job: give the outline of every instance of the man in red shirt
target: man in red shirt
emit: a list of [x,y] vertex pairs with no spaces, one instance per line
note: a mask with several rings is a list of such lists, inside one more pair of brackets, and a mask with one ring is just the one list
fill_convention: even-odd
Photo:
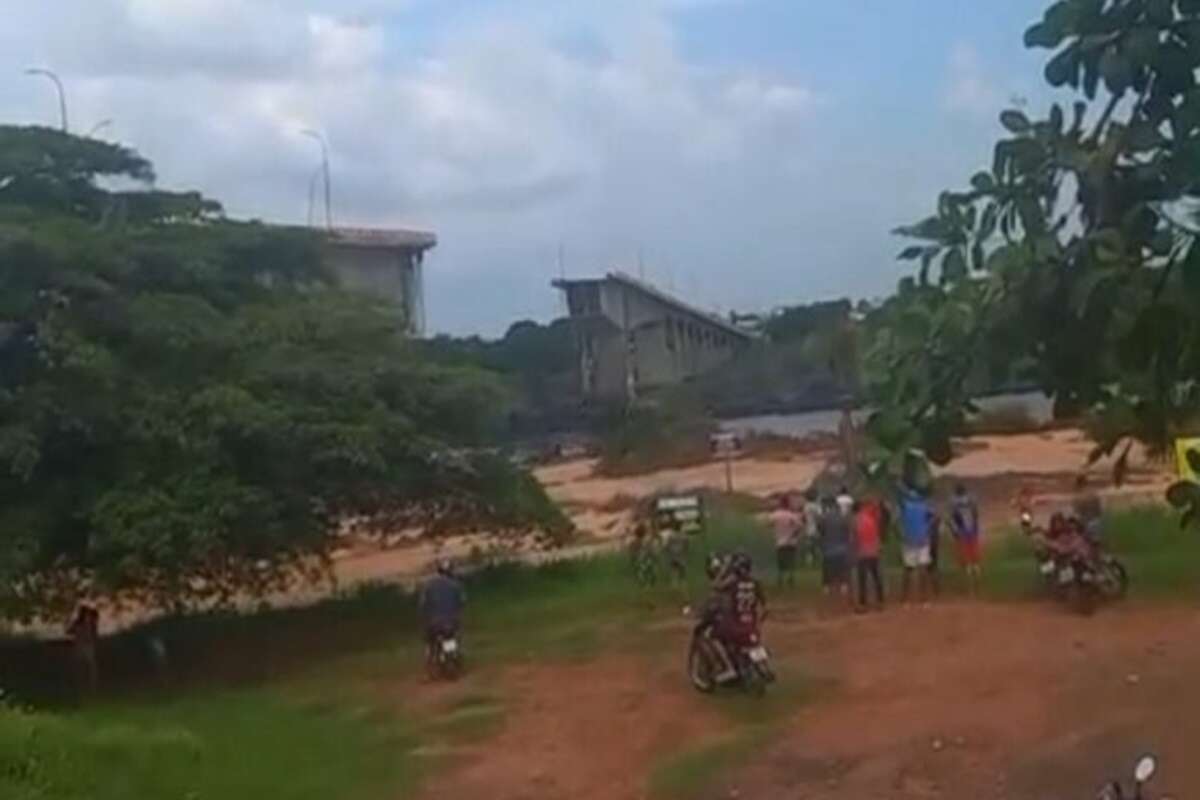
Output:
[[882,512],[878,501],[869,499],[855,505],[854,514],[854,537],[858,584],[858,602],[856,610],[861,613],[867,610],[867,598],[868,580],[873,584],[876,608],[882,610],[884,602],[884,596],[880,565],[880,555],[882,532]]

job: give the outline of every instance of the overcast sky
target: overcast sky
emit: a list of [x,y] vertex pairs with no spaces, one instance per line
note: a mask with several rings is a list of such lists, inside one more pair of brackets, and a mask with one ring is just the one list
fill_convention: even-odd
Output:
[[1047,3],[1043,0],[237,0],[0,0],[0,118],[7,122],[57,124],[57,104],[49,82],[20,75],[25,66],[52,67],[66,83],[72,129],[81,133],[110,118],[98,135],[131,144],[155,163],[163,187],[199,189],[223,202],[231,215],[303,223],[317,150],[299,131],[307,126],[325,131],[331,147],[335,223],[429,228],[441,237],[426,269],[428,318],[433,331],[499,333],[518,318],[549,319],[563,310],[551,286],[561,245],[566,275],[580,278],[616,267],[637,273],[639,257],[647,278],[712,310],[754,310],[839,296],[878,296],[890,290],[903,271],[893,258],[902,245],[888,231],[929,211],[940,188],[962,184],[989,156],[998,111],[1017,95],[1042,106],[1041,54],[1022,50],[1021,34]]

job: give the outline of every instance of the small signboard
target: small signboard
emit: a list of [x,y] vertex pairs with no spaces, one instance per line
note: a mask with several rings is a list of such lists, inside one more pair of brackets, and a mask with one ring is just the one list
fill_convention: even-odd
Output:
[[656,513],[664,516],[669,515],[680,531],[692,534],[702,532],[704,523],[704,509],[702,496],[694,495],[677,495],[660,497],[656,500],[655,509]]
[[742,445],[741,438],[738,434],[731,432],[720,432],[710,435],[710,449],[714,454],[724,456],[730,456],[740,453]]
[[1200,454],[1200,437],[1176,439],[1175,444],[1177,467],[1180,478],[1192,481],[1200,481],[1200,476],[1193,468],[1188,456],[1189,451]]

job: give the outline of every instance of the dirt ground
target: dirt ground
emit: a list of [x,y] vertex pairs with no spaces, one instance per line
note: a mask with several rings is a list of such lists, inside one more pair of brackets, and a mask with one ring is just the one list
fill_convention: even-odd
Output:
[[[1200,761],[1191,756],[1200,733],[1200,610],[1180,608],[1115,608],[1083,620],[1042,604],[985,605],[962,602],[929,609],[890,609],[882,615],[820,619],[807,610],[789,609],[769,626],[770,643],[785,679],[807,685],[806,698],[781,723],[748,765],[707,788],[699,798],[837,798],[841,800],[964,798],[1031,800],[1093,796],[1105,779],[1127,775],[1138,755],[1152,750],[1161,760],[1152,795],[1200,796]],[[431,785],[427,797],[454,800],[559,800],[563,798],[638,800],[647,796],[647,778],[661,759],[717,741],[732,722],[715,711],[719,699],[692,693],[681,671],[687,631],[679,625],[659,653],[604,658],[588,664],[515,668],[500,680],[511,707],[503,730]]]
[[[1169,465],[1153,462],[1141,452],[1132,453],[1127,483],[1119,488],[1111,484],[1112,460],[1103,459],[1087,468],[1087,461],[1092,445],[1079,430],[1061,430],[1041,433],[976,437],[960,443],[958,457],[937,475],[945,482],[964,481],[980,497],[985,524],[1009,523],[1013,515],[1011,502],[1022,486],[1032,487],[1040,505],[1047,508],[1070,501],[1076,476],[1086,471],[1090,485],[1108,499],[1118,502],[1160,495],[1171,479]],[[578,526],[596,540],[607,540],[624,534],[626,514],[621,505],[665,491],[725,490],[725,467],[721,461],[682,469],[664,470],[644,475],[613,478],[594,476],[595,461],[579,460],[540,468],[534,472],[552,497],[567,509]],[[834,452],[799,451],[790,457],[736,459],[733,466],[734,487],[737,493],[765,498],[777,493],[805,489],[834,456]]]

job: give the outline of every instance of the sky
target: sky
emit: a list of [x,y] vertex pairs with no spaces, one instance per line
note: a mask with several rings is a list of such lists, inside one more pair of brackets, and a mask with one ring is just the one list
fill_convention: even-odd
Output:
[[427,317],[432,331],[499,335],[516,319],[548,320],[563,313],[563,301],[549,281],[624,268],[713,311],[755,311],[837,297],[879,297],[891,291],[906,269],[894,259],[903,244],[890,231],[929,213],[940,190],[960,185],[989,161],[1000,109],[1022,98],[1038,111],[1049,98],[1040,78],[1045,52],[1023,50],[1021,33],[1040,16],[1047,0],[39,0],[0,0],[0,122],[57,125],[57,99],[48,80],[21,74],[26,67],[51,67],[65,82],[71,130],[95,135],[129,144],[154,162],[162,188],[194,188],[222,201],[231,216],[301,224],[307,219],[310,176],[320,162],[318,144],[300,131],[319,129],[329,142],[334,223],[424,228],[439,234],[425,270]]

